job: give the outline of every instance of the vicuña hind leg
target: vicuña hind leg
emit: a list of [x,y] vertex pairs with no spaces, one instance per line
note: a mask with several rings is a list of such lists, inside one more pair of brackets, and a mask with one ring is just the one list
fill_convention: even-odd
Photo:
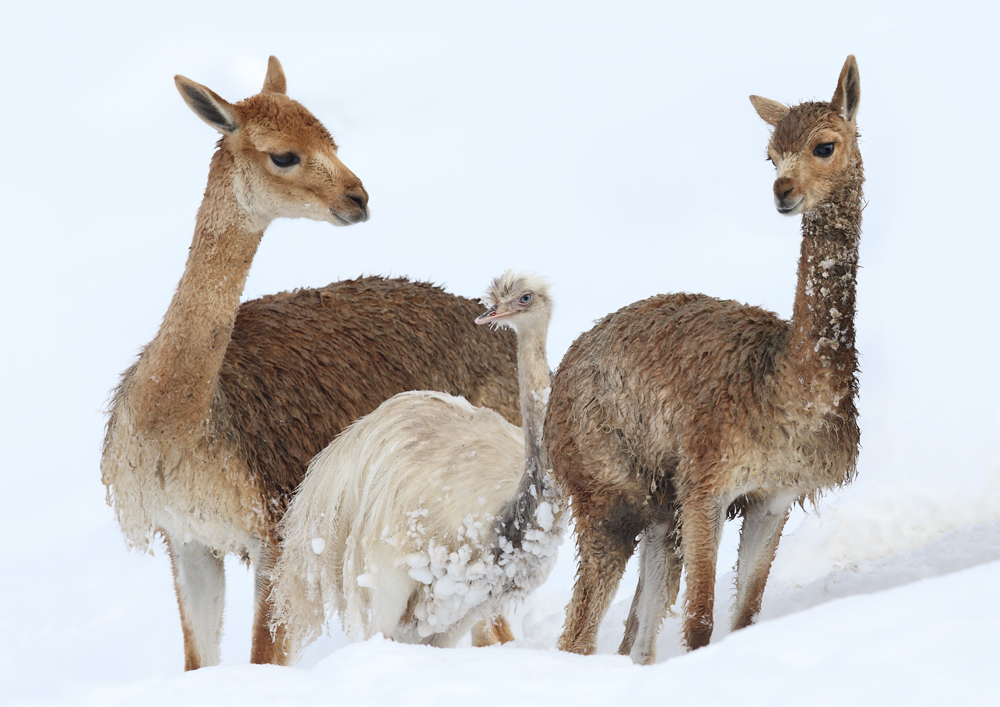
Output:
[[675,524],[671,509],[670,519],[647,527],[640,541],[640,576],[627,621],[625,634],[618,652],[623,655],[629,655],[636,664],[653,664],[656,658],[656,639],[664,616],[668,608],[675,602],[678,595],[682,564],[677,543],[678,538],[674,531]]
[[680,526],[683,561],[687,574],[684,635],[686,646],[692,650],[708,644],[713,630],[714,595],[718,549],[727,506],[720,497],[705,493],[696,492],[681,502]]
[[558,649],[581,654],[595,653],[598,628],[611,602],[628,560],[636,547],[636,537],[641,530],[641,517],[636,507],[620,497],[595,503],[595,498],[577,494],[572,501],[576,525],[579,565],[573,595],[567,611],[564,629],[558,643]]
[[251,636],[251,651],[250,662],[256,664],[266,664],[287,665],[290,660],[286,638],[286,627],[282,624],[276,625],[273,636],[269,624],[273,609],[271,598],[272,586],[271,578],[277,550],[270,546],[265,546],[254,565],[255,590],[254,595],[255,608]]
[[171,562],[183,633],[186,671],[219,664],[225,591],[224,562],[206,546],[197,541],[177,542],[163,532]]
[[788,499],[755,500],[747,504],[742,525],[737,566],[737,594],[732,613],[732,629],[736,630],[750,625],[759,611],[766,582],[789,510]]

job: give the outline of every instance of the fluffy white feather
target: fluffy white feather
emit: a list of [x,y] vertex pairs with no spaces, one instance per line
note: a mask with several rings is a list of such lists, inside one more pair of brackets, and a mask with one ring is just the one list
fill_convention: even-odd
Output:
[[[306,476],[281,525],[282,555],[275,571],[275,620],[286,622],[294,652],[321,634],[328,607],[340,615],[345,632],[357,639],[381,633],[401,641],[451,646],[477,621],[501,614],[511,602],[533,591],[549,574],[565,529],[564,505],[548,474],[542,474],[537,441],[527,445],[522,430],[489,409],[474,407],[462,398],[431,391],[412,391],[395,396],[352,425],[312,461]],[[508,274],[496,280],[486,298],[498,318],[518,330],[521,374],[532,373],[532,387],[547,387],[548,369],[527,371],[544,351],[550,308],[546,282],[536,277]],[[538,431],[545,407],[537,391],[524,390],[522,375],[522,416]]]

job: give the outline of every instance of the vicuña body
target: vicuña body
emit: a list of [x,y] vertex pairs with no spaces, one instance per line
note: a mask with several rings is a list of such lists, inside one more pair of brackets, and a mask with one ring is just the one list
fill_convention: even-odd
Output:
[[555,559],[565,525],[562,500],[545,471],[540,442],[549,377],[545,346],[551,303],[545,282],[531,275],[508,273],[494,281],[484,302],[493,306],[475,321],[506,324],[517,330],[522,431],[490,410],[471,406],[466,400],[436,392],[416,391],[399,394],[346,430],[314,460],[280,527],[283,541],[275,579],[275,607],[279,618],[286,623],[293,648],[300,647],[319,634],[325,621],[325,604],[335,607],[349,636],[369,637],[380,632],[397,640],[450,647],[477,621],[493,617],[543,583]]
[[743,516],[732,623],[734,630],[750,624],[759,610],[763,590],[789,508],[797,500],[815,500],[822,490],[850,482],[855,473],[860,433],[856,421],[855,285],[862,206],[863,172],[855,121],[860,95],[858,69],[853,55],[846,60],[832,101],[788,106],[752,95],[757,113],[774,128],[767,153],[778,169],[773,195],[779,213],[802,214],[802,245],[792,320],[787,322],[762,309],[700,295],[664,295],[637,302],[605,318],[572,345],[555,375],[546,423],[546,445],[554,474],[570,495],[578,540],[579,569],[559,647],[578,653],[594,652],[597,630],[640,533],[640,579],[620,650],[641,664],[655,660],[655,639],[665,612],[677,597],[682,564],[687,573],[684,639],[690,650],[707,644],[711,635],[718,544],[726,514]]
[[189,108],[220,133],[185,270],[158,333],[123,376],[111,403],[101,468],[108,495],[128,544],[145,549],[158,533],[164,537],[171,560],[183,631],[186,670],[218,663],[222,627],[225,553],[237,553],[255,565],[256,602],[251,652],[252,662],[286,662],[280,628],[273,639],[268,629],[271,564],[278,543],[274,531],[309,460],[345,426],[402,390],[430,387],[466,396],[519,422],[513,337],[488,336],[469,323],[478,311],[475,303],[424,284],[370,277],[238,303],[263,231],[277,217],[306,217],[342,226],[368,219],[367,196],[360,180],[339,161],[335,142],[315,117],[285,94],[285,78],[278,60],[271,57],[262,93],[232,105],[207,88],[178,75],[174,80]]

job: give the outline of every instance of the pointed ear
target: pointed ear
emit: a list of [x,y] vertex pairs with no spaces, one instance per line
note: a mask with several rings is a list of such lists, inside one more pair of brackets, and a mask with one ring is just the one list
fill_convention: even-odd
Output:
[[778,102],[755,95],[751,95],[749,98],[758,115],[766,122],[775,127],[789,111],[788,107]]
[[286,93],[286,79],[281,65],[278,59],[273,55],[269,57],[268,68],[264,81],[262,92],[284,94]]
[[839,78],[837,87],[830,103],[835,109],[839,111],[842,117],[849,122],[853,122],[856,116],[860,99],[860,79],[856,60],[854,56],[850,54],[845,62]]
[[235,112],[230,104],[208,88],[177,74],[175,78],[175,83],[184,100],[192,111],[205,122],[221,133],[226,134],[234,132],[239,126],[239,122]]

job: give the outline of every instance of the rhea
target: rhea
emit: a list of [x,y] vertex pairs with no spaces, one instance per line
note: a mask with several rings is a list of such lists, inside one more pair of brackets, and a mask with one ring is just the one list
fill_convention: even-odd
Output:
[[[465,399],[438,392],[415,391],[398,394],[352,425],[315,458],[281,525],[282,553],[276,569],[275,598],[278,619],[287,624],[293,650],[298,650],[322,632],[328,604],[338,613],[348,636],[366,638],[380,633],[399,641],[451,647],[478,621],[490,621],[542,583],[552,568],[565,526],[562,497],[547,472],[540,443],[549,383],[546,342],[552,303],[546,282],[535,275],[507,273],[493,281],[484,301],[490,308],[475,323],[512,327],[516,332],[522,431],[491,410],[471,405]],[[475,632],[474,644],[488,643],[489,624]],[[511,635],[502,618],[493,624],[508,639]]]

